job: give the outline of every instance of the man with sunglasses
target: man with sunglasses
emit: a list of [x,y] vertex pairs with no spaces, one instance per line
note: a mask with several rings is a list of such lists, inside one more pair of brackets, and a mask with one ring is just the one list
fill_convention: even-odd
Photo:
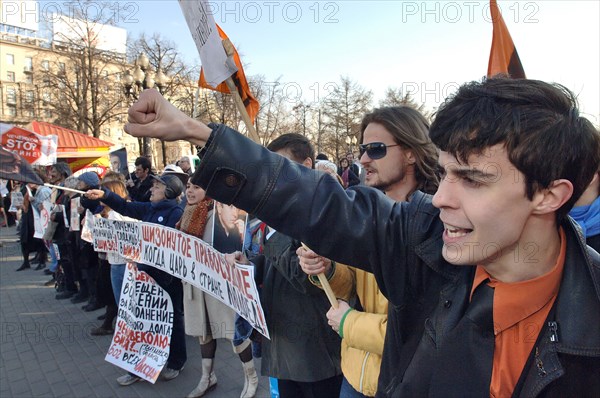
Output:
[[[338,307],[330,309],[327,314],[330,326],[342,336],[342,369],[344,377],[339,398],[362,398],[375,396],[381,364],[387,322],[388,302],[379,287],[373,273],[318,257],[322,261],[315,263],[315,252],[300,247],[297,252],[303,271],[311,276],[310,281],[320,287],[315,275],[325,272],[332,289],[338,299]],[[437,173],[437,150],[429,138],[429,124],[419,111],[407,106],[378,108],[364,117],[360,125],[361,141],[361,161],[367,173],[366,185],[382,190],[389,199],[398,202],[407,202],[416,190],[434,195],[439,181]],[[360,306],[350,307],[348,300],[357,296]]]
[[[499,77],[465,84],[439,108],[429,134],[440,151],[439,163],[445,174],[434,197],[416,191],[409,202],[395,203],[370,188],[356,187],[345,191],[331,179],[278,157],[224,126],[207,126],[184,115],[153,90],[146,90],[130,110],[126,131],[135,136],[148,136],[168,140],[185,139],[203,147],[203,163],[191,179],[218,200],[245,209],[279,230],[302,241],[324,256],[373,272],[390,306],[377,396],[594,396],[600,389],[600,255],[586,245],[580,230],[567,214],[589,184],[600,163],[600,136],[592,124],[578,113],[576,96],[563,86],[534,80]],[[365,220],[359,227],[352,228],[356,220]],[[328,228],[335,222],[335,234]]]
[[434,195],[439,179],[437,173],[437,150],[428,136],[429,124],[425,118],[417,111],[409,107],[386,107],[377,109],[363,118],[361,125],[360,161],[365,170],[365,185],[380,189],[395,201],[407,201],[412,193],[417,190]]

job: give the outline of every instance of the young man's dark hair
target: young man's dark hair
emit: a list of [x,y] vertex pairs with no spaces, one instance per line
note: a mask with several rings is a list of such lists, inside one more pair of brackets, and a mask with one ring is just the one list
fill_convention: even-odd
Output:
[[141,156],[135,160],[135,166],[140,166],[145,170],[151,170],[152,164],[151,166],[151,161],[147,157]]
[[[131,110],[127,131],[158,138],[189,139],[198,146],[210,140],[204,165],[196,177],[210,197],[247,209],[278,231],[299,239],[320,255],[373,272],[382,291],[389,301],[387,329],[378,385],[377,396],[589,396],[600,390],[600,256],[587,245],[573,219],[563,216],[591,180],[600,163],[600,135],[578,113],[573,93],[560,86],[538,81],[494,78],[465,85],[442,106],[429,134],[440,148],[439,163],[444,173],[434,197],[416,191],[409,202],[393,203],[373,189],[359,188],[348,191],[323,183],[325,176],[315,181],[316,173],[297,168],[222,125],[212,129],[185,116],[150,89]],[[243,161],[267,166],[259,175],[249,175],[239,164]],[[288,167],[298,176],[291,182],[282,171]],[[241,182],[232,189],[226,182],[234,179]],[[183,126],[174,134],[173,125]]]
[[315,154],[313,146],[307,138],[300,134],[294,133],[288,133],[280,136],[271,142],[267,147],[270,151],[275,152],[283,149],[285,150],[289,150],[292,156],[292,160],[300,163],[304,162],[308,158],[310,158],[312,164],[312,168],[314,168],[315,158]]
[[[588,185],[597,168],[600,157],[598,133],[589,120],[579,116],[577,100],[573,93],[559,83],[551,85],[542,81],[522,79],[494,78],[464,85],[440,107],[430,130],[430,136],[437,147],[453,155],[461,162],[467,162],[468,156],[481,154],[484,149],[500,143],[505,145],[510,162],[525,176],[526,195],[531,200],[535,192],[547,188],[556,179],[567,179],[573,183],[573,195],[556,213],[559,222],[569,211]],[[551,153],[560,153],[560,159],[555,158]]]
[[327,160],[327,161],[329,160],[327,155],[323,153],[319,153],[316,157],[316,160]]

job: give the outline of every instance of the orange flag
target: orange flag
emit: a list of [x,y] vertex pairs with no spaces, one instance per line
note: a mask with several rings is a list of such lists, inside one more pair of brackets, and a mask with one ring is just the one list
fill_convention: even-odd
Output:
[[488,66],[487,76],[491,77],[497,74],[507,74],[512,78],[526,78],[525,73],[512,39],[500,12],[496,0],[490,0],[490,7],[493,26],[493,37]]
[[[243,102],[245,108],[252,122],[254,122],[259,109],[259,104],[255,97],[251,93],[242,65],[238,52],[234,49],[234,60],[237,67],[238,71],[231,76],[238,90],[238,92]],[[201,69],[199,83],[199,87],[201,87],[224,93],[229,94],[230,90],[225,82],[223,82],[216,87],[211,86],[206,82],[203,69]],[[217,27],[219,34],[222,39],[227,39],[228,37],[221,28],[217,24]]]

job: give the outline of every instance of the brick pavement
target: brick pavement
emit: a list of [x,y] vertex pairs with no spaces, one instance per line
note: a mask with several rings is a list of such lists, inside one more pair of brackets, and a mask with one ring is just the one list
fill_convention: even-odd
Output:
[[[0,234],[0,397],[183,397],[195,387],[201,374],[201,360],[199,343],[196,339],[188,336],[187,344],[188,358],[185,368],[177,378],[167,382],[159,380],[155,385],[145,382],[139,382],[127,387],[120,387],[115,380],[125,372],[104,360],[111,340],[111,336],[91,336],[88,331],[102,323],[95,318],[104,311],[84,312],[81,308],[82,304],[73,304],[68,300],[55,300],[55,288],[42,285],[50,278],[39,271],[28,270],[15,272],[22,260],[14,228],[2,227]],[[215,370],[218,380],[217,388],[208,393],[206,397],[238,398],[243,386],[243,373],[240,361],[232,351],[230,343],[225,340],[218,340]],[[268,379],[260,376],[260,385],[256,397],[264,398],[269,396]],[[260,370],[260,360],[255,359],[256,366]]]

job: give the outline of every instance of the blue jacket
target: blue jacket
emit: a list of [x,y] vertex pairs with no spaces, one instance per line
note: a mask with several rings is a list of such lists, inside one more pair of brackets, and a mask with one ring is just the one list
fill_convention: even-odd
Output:
[[113,192],[103,189],[104,193],[103,202],[119,214],[143,221],[174,228],[176,224],[183,214],[183,210],[175,199],[161,201],[157,203],[147,202],[128,202]]

